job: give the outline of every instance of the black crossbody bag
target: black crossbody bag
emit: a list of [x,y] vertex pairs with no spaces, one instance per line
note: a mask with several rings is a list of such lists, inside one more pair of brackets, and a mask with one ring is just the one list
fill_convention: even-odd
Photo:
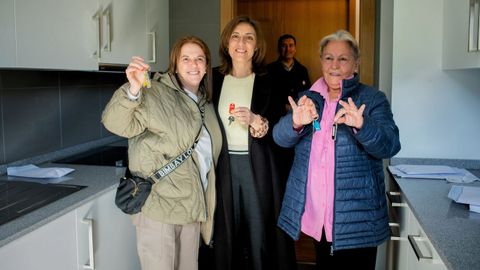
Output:
[[204,117],[204,108],[200,107],[202,118],[202,124],[199,130],[195,141],[191,147],[182,153],[158,170],[145,179],[131,174],[128,168],[125,173],[125,176],[121,178],[116,192],[115,203],[121,211],[127,214],[135,214],[141,211],[141,209],[149,195],[151,191],[152,185],[158,182],[178,167],[191,156],[198,141],[203,127]]

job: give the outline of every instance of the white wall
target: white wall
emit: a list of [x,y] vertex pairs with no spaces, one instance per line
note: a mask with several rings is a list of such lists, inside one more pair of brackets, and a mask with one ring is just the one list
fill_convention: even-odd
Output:
[[472,159],[480,160],[480,69],[450,71],[442,70],[443,16],[443,1],[435,0],[402,0],[394,1],[393,24],[392,86],[392,108],[396,122],[399,127],[402,149],[396,157],[425,158]]

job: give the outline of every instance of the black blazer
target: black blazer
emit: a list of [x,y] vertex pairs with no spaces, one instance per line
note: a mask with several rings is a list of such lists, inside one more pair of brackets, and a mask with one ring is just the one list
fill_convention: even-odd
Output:
[[[250,161],[258,194],[262,194],[259,199],[262,213],[264,217],[267,235],[266,249],[269,269],[295,269],[295,257],[293,241],[276,226],[278,216],[286,184],[279,181],[276,161],[272,152],[273,144],[272,133],[273,127],[278,120],[278,113],[274,112],[280,107],[275,102],[271,92],[271,81],[268,74],[257,75],[256,73],[254,83],[250,110],[254,113],[267,118],[269,122],[269,132],[262,138],[254,138],[249,135],[248,144]],[[242,244],[242,240],[239,235],[236,235],[234,225],[230,163],[228,147],[224,128],[219,118],[223,139],[223,145],[216,169],[216,175],[217,205],[215,215],[214,233],[213,237],[214,259],[217,270],[225,270],[236,269],[239,265],[238,260],[244,251],[238,249]],[[224,78],[216,67],[213,71],[213,87],[212,100],[218,117],[218,105]]]

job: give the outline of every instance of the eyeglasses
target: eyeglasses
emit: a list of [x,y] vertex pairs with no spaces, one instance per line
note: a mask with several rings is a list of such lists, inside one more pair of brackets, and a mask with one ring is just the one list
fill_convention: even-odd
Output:
[[340,66],[344,66],[350,63],[352,63],[351,62],[353,58],[345,56],[341,56],[337,58],[333,57],[335,56],[330,55],[326,54],[328,55],[323,55],[321,56],[322,64],[327,65],[332,65],[335,61],[336,60],[339,64]]
[[255,43],[256,39],[257,38],[253,35],[246,35],[242,36],[234,33],[234,34],[231,35],[230,40],[235,42],[239,42],[242,41],[246,43]]

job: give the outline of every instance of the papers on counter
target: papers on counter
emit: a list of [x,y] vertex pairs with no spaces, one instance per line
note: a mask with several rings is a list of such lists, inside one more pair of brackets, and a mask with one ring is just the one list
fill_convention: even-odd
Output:
[[465,169],[441,165],[403,165],[390,166],[388,167],[391,173],[399,177],[406,178],[412,178],[435,179],[444,179],[449,182],[458,183],[469,183],[480,179]]
[[480,213],[480,187],[462,186],[453,185],[450,190],[448,194],[448,197],[458,203],[469,204],[470,208],[470,211]]
[[74,169],[68,168],[51,167],[49,168],[40,168],[34,165],[30,164],[29,165],[10,167],[7,168],[7,176],[25,177],[30,178],[45,179],[37,182],[50,183],[57,183],[67,179],[58,179],[74,171]]

